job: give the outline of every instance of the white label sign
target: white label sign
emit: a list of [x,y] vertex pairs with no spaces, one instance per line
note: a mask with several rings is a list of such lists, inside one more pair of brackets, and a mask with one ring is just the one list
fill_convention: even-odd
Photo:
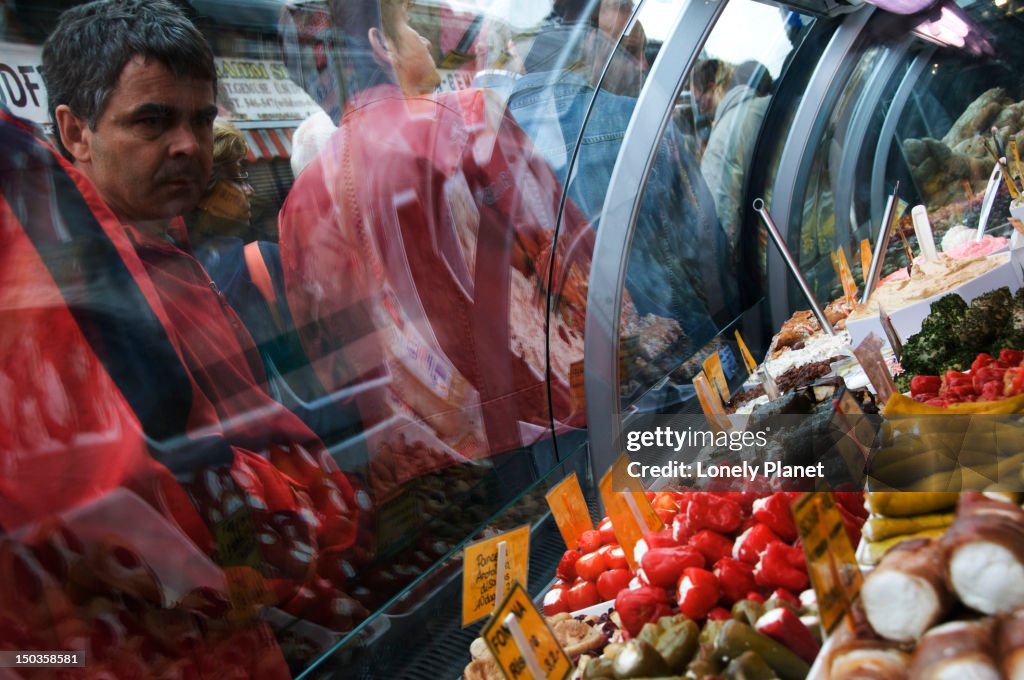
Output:
[[215,58],[219,83],[218,102],[230,111],[237,120],[302,120],[321,109],[309,95],[290,79],[287,70],[282,62],[269,60],[246,60],[223,58]]
[[41,73],[42,47],[0,41],[0,103],[16,116],[26,119],[38,124],[44,124],[48,122],[46,93]]

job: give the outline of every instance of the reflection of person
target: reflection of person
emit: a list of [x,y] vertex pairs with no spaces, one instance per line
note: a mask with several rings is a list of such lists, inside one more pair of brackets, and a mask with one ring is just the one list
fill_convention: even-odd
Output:
[[722,95],[715,110],[714,123],[701,162],[701,171],[713,195],[721,224],[727,235],[731,249],[735,252],[738,245],[740,230],[742,193],[760,128],[768,107],[772,80],[763,65],[752,60],[736,66],[727,91]]
[[292,140],[292,151],[290,161],[293,177],[298,177],[301,172],[315,157],[326,144],[330,136],[336,131],[337,127],[326,112],[320,110],[304,120],[294,132]]
[[695,64],[691,76],[691,91],[696,109],[696,129],[702,153],[714,122],[714,115],[719,103],[727,90],[732,76],[732,65],[717,59],[708,59]]
[[[161,431],[146,431],[162,447],[166,438],[184,448],[188,460],[217,466],[230,462],[233,480],[260,475],[264,485],[281,476],[275,465],[284,465],[293,476],[298,465],[309,475],[295,482],[308,489],[313,480],[330,484],[344,500],[330,508],[323,502],[307,503],[296,494],[261,494],[267,487],[237,482],[239,497],[244,492],[270,512],[252,519],[258,531],[276,531],[269,526],[278,511],[295,522],[315,545],[350,546],[355,539],[353,494],[346,478],[333,467],[321,442],[292,413],[270,398],[265,390],[266,378],[255,345],[198,261],[191,254],[181,215],[195,208],[206,187],[212,170],[216,77],[213,55],[201,34],[174,6],[161,0],[99,0],[67,10],[43,47],[43,71],[61,150],[83,177],[82,192],[93,195],[107,217],[101,224],[111,236],[131,242],[132,281],[152,296],[134,302],[150,306],[149,315],[157,317],[180,364],[168,369],[178,380],[148,385],[140,396],[158,412],[185,411],[176,428],[156,421]],[[212,525],[224,517],[225,482],[208,485],[209,475],[196,475],[193,491],[206,520]],[[283,575],[287,567],[284,555],[265,552],[266,573]],[[203,435],[216,443],[217,458],[210,460],[194,447]],[[313,526],[299,511],[304,507],[333,518]],[[115,309],[132,301],[112,298],[95,301]],[[127,265],[111,255],[104,264],[117,268]],[[285,586],[276,595],[290,597]],[[281,583],[297,586],[293,577]]]
[[[549,422],[543,356],[529,356],[522,346],[543,341],[543,322],[536,330],[540,337],[521,338],[513,344],[523,316],[544,311],[515,307],[536,302],[536,289],[546,278],[559,186],[546,164],[521,152],[530,140],[479,89],[422,96],[436,81],[436,71],[425,41],[408,26],[408,5],[404,2],[336,2],[335,15],[342,18],[349,63],[360,63],[337,133],[298,178],[280,215],[281,250],[289,302],[308,351],[329,389],[368,384],[383,373],[390,376],[392,394],[386,401],[369,388],[360,393],[360,407],[368,423],[390,417],[396,398],[454,448],[475,430],[476,412],[482,415],[486,438],[482,448],[500,452],[524,443],[520,421],[541,427]],[[429,377],[398,360],[401,354],[395,343],[413,347],[434,369]],[[567,287],[552,286],[583,323],[578,281]],[[567,384],[555,383],[556,407],[567,411]],[[577,221],[565,240],[585,232]],[[572,269],[559,268],[555,280],[566,280]]]
[[[675,318],[693,341],[702,343],[714,333],[713,315],[731,309],[733,284],[726,265],[725,244],[714,216],[714,207],[694,160],[686,153],[682,140],[673,126],[669,127],[655,159],[655,164],[643,198],[628,267],[626,285],[639,313]],[[563,55],[550,55],[549,70],[527,74],[516,82],[508,104],[510,113],[533,139],[537,149],[566,184],[571,200],[595,226],[600,216],[610,177],[637,99],[594,88],[588,74],[602,70],[595,53],[582,49],[574,52],[569,47]],[[574,180],[569,181],[569,163],[577,151]],[[559,64],[570,65],[562,71]]]
[[212,238],[235,236],[248,241],[251,215],[251,198],[255,192],[248,181],[248,173],[243,170],[242,162],[249,151],[241,131],[226,119],[216,118],[213,128],[213,142],[212,173],[206,189],[200,199],[196,210],[189,214],[186,219],[190,241],[195,245],[200,245]]

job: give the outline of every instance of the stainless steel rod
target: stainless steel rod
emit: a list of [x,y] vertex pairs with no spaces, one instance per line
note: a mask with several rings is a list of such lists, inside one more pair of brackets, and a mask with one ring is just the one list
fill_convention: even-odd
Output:
[[815,298],[803,275],[800,271],[775,223],[766,207],[762,198],[756,198],[753,203],[753,207],[760,216],[780,253],[785,261],[791,273],[797,281],[812,310],[823,330],[830,336],[834,336],[835,332]]
[[875,243],[875,249],[869,273],[865,281],[865,288],[861,303],[866,304],[878,284],[888,247],[892,234],[892,224],[898,201],[899,182],[897,181],[893,192],[888,198],[883,215],[882,225]]

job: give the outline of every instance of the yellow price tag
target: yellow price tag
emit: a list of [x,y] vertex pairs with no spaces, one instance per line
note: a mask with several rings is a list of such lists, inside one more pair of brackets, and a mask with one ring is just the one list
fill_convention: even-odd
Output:
[[578,548],[579,537],[584,531],[592,530],[593,526],[585,500],[576,474],[572,473],[565,479],[554,487],[545,495],[554,519],[565,542],[567,549],[572,550]]
[[857,293],[857,287],[844,249],[841,246],[836,252],[839,275],[846,299],[849,304],[855,304]]
[[757,363],[750,352],[746,344],[738,330],[733,332],[734,333],[744,364],[749,374],[753,374],[757,369]]
[[703,362],[702,367],[704,371],[713,382],[723,402],[727,402],[730,398],[730,392],[721,362],[721,359],[718,350],[712,354]]
[[862,270],[862,281],[867,285],[867,278],[869,274],[873,255],[869,238],[865,239],[860,242],[860,255]]
[[512,680],[529,679],[564,680],[572,671],[572,663],[557,641],[553,633],[523,587],[516,581],[511,587],[508,594],[482,632],[482,636],[506,678]]
[[794,515],[807,561],[810,578],[817,598],[820,621],[826,633],[831,633],[837,624],[850,614],[852,605],[859,594],[863,579],[841,516],[830,492],[801,494],[793,504]]
[[731,424],[726,414],[718,391],[712,387],[706,374],[702,372],[696,375],[693,380],[693,385],[703,412],[713,430],[717,432],[727,432],[731,430]]
[[633,555],[635,545],[642,538],[644,531],[660,531],[664,526],[647,497],[640,480],[628,474],[629,457],[622,454],[600,481],[599,490],[617,540],[624,551],[627,559],[635,571],[638,567]]
[[[491,614],[501,595],[508,592],[513,582],[527,583],[529,549],[529,524],[505,533],[468,545],[464,552],[463,583],[463,626],[467,626]],[[504,565],[499,565],[498,552],[505,552]],[[499,571],[504,575],[499,593]]]

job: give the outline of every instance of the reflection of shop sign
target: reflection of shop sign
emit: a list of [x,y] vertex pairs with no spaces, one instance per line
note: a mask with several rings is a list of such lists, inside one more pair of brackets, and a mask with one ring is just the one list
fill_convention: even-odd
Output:
[[310,96],[291,80],[283,63],[269,60],[244,60],[216,58],[217,73],[219,85],[218,101],[239,120],[295,120],[304,119],[321,109]]
[[0,99],[0,104],[6,107],[15,115],[39,124],[48,122],[46,94],[40,70],[42,51],[41,47],[0,41]]

